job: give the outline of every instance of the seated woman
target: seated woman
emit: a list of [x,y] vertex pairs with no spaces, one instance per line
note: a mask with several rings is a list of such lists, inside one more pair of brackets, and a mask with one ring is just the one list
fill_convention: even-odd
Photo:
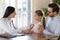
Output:
[[[34,16],[34,23],[30,25],[31,26],[27,29],[22,31],[24,33],[42,33],[44,29],[45,17],[44,19],[43,14],[41,10],[36,10]],[[43,22],[42,20],[43,17]]]

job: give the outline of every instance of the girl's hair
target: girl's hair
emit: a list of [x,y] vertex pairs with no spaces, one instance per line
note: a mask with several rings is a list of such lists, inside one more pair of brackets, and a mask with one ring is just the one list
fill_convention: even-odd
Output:
[[[35,13],[39,16],[43,16],[43,14],[41,10],[36,10]],[[43,17],[43,23],[45,29],[45,17]]]
[[3,17],[3,18],[7,18],[9,15],[15,11],[15,8],[11,6],[8,6],[6,9],[5,13]]

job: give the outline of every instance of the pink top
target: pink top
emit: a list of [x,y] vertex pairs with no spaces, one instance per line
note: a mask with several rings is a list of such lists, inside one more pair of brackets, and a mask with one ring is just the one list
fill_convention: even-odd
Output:
[[39,30],[37,29],[41,26],[39,25],[42,25],[42,22],[38,21],[35,21],[34,26],[31,31],[38,33]]

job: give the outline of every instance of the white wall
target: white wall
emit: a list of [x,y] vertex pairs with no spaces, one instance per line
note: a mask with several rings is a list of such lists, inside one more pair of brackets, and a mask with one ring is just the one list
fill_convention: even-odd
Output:
[[2,2],[1,1],[3,0],[0,0],[0,19],[2,17],[4,13],[3,13],[2,9],[3,11],[2,6]]
[[[32,0],[32,11],[34,11],[38,9],[45,8],[47,8],[47,5],[52,1],[50,0]],[[2,11],[2,7],[1,0],[0,1],[0,18],[1,18],[3,14]]]
[[38,9],[45,8],[47,8],[48,4],[52,2],[52,0],[32,0],[32,10],[34,11]]
[[[52,0],[32,0],[32,20],[35,20],[33,18],[34,13],[37,10],[41,9],[41,8],[47,8],[48,7],[48,4],[52,2]],[[34,22],[32,21],[32,22]]]
[[2,14],[1,7],[2,7],[1,4],[1,0],[0,1],[0,19],[2,15],[1,12]]

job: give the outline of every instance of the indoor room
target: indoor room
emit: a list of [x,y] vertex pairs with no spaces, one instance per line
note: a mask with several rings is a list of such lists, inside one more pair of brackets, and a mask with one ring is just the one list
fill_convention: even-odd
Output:
[[0,0],[0,40],[59,40],[60,38],[60,30],[59,32],[60,28],[60,0]]

